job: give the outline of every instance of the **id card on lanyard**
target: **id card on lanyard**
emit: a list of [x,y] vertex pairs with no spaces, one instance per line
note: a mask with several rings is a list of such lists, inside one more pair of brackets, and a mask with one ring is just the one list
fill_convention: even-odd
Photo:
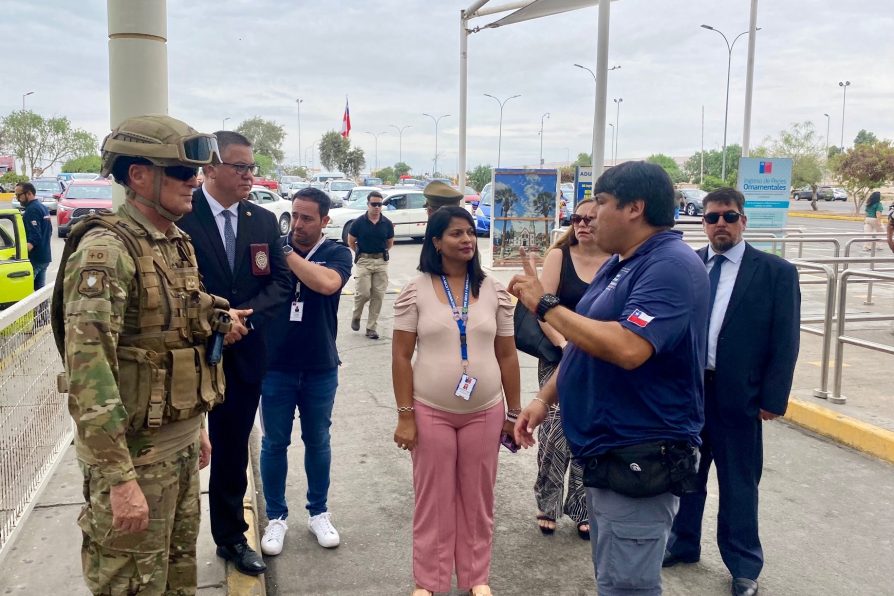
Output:
[[[299,278],[296,283],[296,287],[293,301],[291,303],[290,313],[289,318],[290,322],[301,322],[303,319],[304,302],[301,296],[302,284]],[[322,234],[320,239],[312,249],[303,258],[308,262],[326,239]]]
[[466,274],[464,285],[462,311],[458,308],[445,275],[441,275],[441,280],[450,306],[460,334],[460,348],[463,371],[455,391],[455,396],[468,401],[477,383],[477,379],[468,375],[467,369],[469,364],[468,355],[467,336],[466,332],[467,328],[470,292],[470,278]]

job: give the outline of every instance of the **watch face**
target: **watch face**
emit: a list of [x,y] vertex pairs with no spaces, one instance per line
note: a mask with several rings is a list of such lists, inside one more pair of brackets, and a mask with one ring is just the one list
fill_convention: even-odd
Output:
[[287,255],[293,252],[293,248],[289,245],[284,245],[282,249],[284,255]]

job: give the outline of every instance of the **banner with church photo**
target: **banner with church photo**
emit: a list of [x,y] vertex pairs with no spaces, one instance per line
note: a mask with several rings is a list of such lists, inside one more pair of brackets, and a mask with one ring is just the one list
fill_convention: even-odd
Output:
[[503,267],[520,268],[522,264],[520,249],[524,248],[527,254],[534,254],[540,263],[550,245],[551,232],[556,225],[559,175],[556,169],[495,169],[493,177],[493,206],[491,212],[491,251],[493,267]]

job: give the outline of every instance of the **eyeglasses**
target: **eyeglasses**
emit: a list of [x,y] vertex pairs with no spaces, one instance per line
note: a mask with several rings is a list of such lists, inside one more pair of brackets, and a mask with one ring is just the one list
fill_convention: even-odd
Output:
[[739,220],[742,214],[736,211],[727,211],[721,214],[717,212],[708,213],[703,216],[704,221],[709,224],[717,224],[722,216],[725,222],[730,224],[735,223]]
[[572,225],[579,225],[581,222],[588,226],[590,225],[590,223],[596,219],[595,217],[578,215],[579,214],[573,214],[570,218]]
[[381,202],[371,202],[370,201],[369,206],[374,207],[378,207],[378,208],[382,207],[383,203]]
[[197,176],[198,171],[198,167],[180,166],[169,166],[164,168],[164,172],[166,176],[185,182]]
[[237,174],[244,175],[250,172],[253,176],[259,174],[259,166],[256,164],[233,163],[221,162],[223,166],[224,165],[231,167]]

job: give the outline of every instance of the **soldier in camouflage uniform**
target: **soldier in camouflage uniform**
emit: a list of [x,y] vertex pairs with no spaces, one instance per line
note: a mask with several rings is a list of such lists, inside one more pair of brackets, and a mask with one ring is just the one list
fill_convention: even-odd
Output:
[[127,200],[117,211],[89,217],[72,228],[53,296],[53,329],[67,370],[59,388],[69,392],[68,407],[77,427],[76,450],[84,478],[85,506],[77,522],[83,531],[82,560],[85,580],[93,594],[196,594],[196,548],[200,511],[198,470],[208,464],[211,450],[202,414],[224,399],[224,377],[220,362],[209,356],[213,342],[227,335],[227,342],[248,332],[240,322],[250,311],[229,310],[226,301],[203,292],[190,239],[173,223],[190,210],[198,167],[219,159],[215,137],[201,134],[179,121],[162,115],[127,119],[102,142],[103,176],[113,173],[116,181],[125,187]]

